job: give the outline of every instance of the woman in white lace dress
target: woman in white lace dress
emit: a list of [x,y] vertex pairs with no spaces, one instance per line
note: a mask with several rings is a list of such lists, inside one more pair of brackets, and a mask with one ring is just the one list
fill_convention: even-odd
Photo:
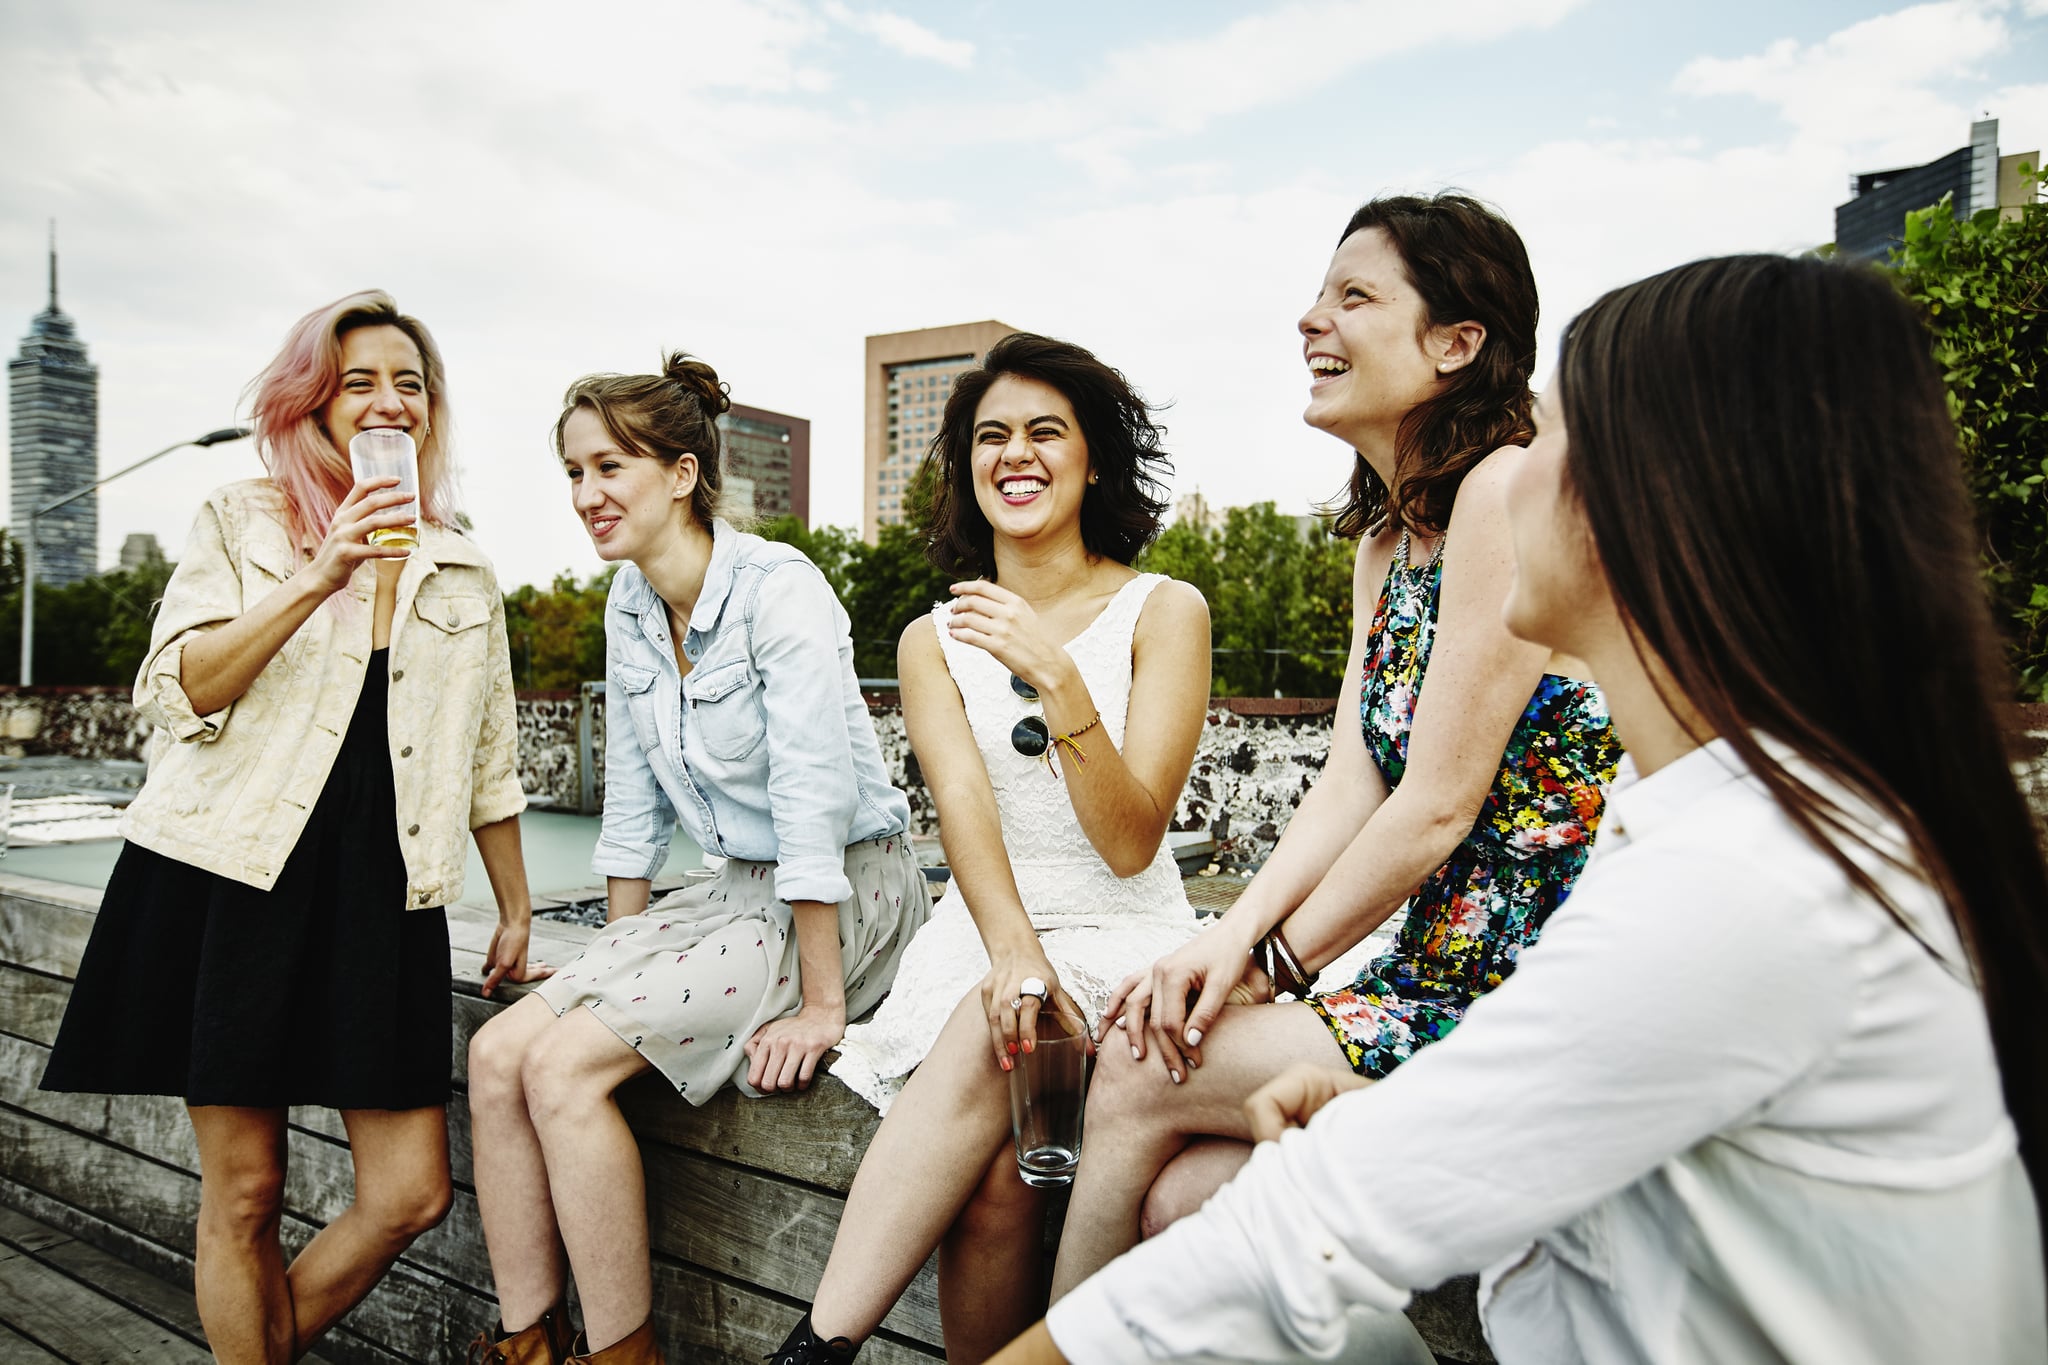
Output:
[[972,580],[903,633],[898,662],[909,735],[938,813],[953,886],[904,954],[892,993],[869,1023],[849,1029],[834,1073],[887,1114],[857,1173],[812,1313],[797,1326],[776,1361],[845,1360],[877,1326],[935,1248],[940,1250],[940,1298],[949,1360],[981,1360],[1031,1321],[1044,1296],[1037,1282],[1041,1194],[1022,1185],[1011,1149],[1006,1074],[1036,1041],[1042,982],[1046,1009],[1091,1024],[1122,975],[1188,939],[1195,924],[1164,838],[1201,731],[1210,681],[1207,603],[1189,585],[1132,571],[1128,563],[1157,532],[1165,505],[1160,430],[1122,376],[1076,345],[1016,333],[956,383],[928,461],[937,477],[930,519],[934,560]]

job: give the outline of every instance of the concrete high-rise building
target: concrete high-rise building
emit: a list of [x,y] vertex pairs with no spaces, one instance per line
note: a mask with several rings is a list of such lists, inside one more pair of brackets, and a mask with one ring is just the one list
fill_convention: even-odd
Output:
[[865,415],[863,537],[872,544],[882,526],[904,521],[904,499],[913,475],[939,429],[945,402],[956,375],[977,365],[990,347],[1017,328],[993,320],[867,337],[865,349]]
[[1861,259],[1881,258],[1902,241],[1906,214],[1937,204],[1948,194],[1956,218],[1966,219],[1982,209],[1997,207],[2004,216],[2016,216],[2032,191],[2017,173],[2021,162],[2039,163],[2038,151],[2001,156],[1998,149],[1998,119],[1985,119],[1972,123],[1970,144],[1923,165],[1857,174],[1851,180],[1851,199],[1835,209],[1835,244],[1841,255]]
[[158,538],[153,533],[137,532],[128,534],[124,540],[119,556],[119,568],[126,571],[132,571],[153,562],[163,562],[165,558]]
[[[97,479],[97,372],[69,317],[58,306],[57,265],[53,234],[49,257],[49,307],[34,317],[17,356],[10,361],[11,527],[16,538],[26,538],[33,510]],[[88,494],[40,518],[36,545],[38,582],[62,586],[91,577],[97,570],[97,494]]]
[[802,418],[736,403],[717,419],[724,445],[723,470],[729,500],[737,506],[735,480],[751,481],[752,514],[770,520],[791,514],[809,528],[810,422]]

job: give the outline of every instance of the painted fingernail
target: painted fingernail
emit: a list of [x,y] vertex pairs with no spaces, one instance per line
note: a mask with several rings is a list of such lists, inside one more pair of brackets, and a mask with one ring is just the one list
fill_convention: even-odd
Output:
[[1001,1069],[1008,1072],[1012,1070],[1012,1063],[1007,1057],[999,1058]]
[[1018,1052],[1018,1046],[1015,1042],[1006,1043],[1007,1052],[1014,1057]]
[[1035,1040],[1027,1039],[1022,1044],[1023,1051],[1027,1053],[1033,1052],[1035,1048]]
[[1116,1028],[1122,1029],[1126,1027],[1125,1017],[1120,1015],[1115,1021]]
[[1142,1058],[1142,1054],[1140,1050],[1137,1046],[1133,1045],[1131,1049],[1132,1056],[1134,1060],[1138,1060]]
[[1189,1028],[1186,1033],[1186,1041],[1189,1046],[1199,1046],[1202,1040],[1203,1035],[1200,1029]]
[[1190,1070],[1198,1068],[1200,1064],[1198,1058],[1189,1055],[1186,1060]]
[[1173,1082],[1177,1085],[1182,1082],[1182,1076],[1180,1072],[1176,1071],[1170,1071],[1169,1073]]

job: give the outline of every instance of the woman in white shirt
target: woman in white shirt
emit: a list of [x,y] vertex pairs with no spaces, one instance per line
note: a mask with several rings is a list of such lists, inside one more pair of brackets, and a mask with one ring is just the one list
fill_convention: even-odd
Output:
[[2012,695],[1976,572],[1975,538],[1940,378],[1917,318],[1881,276],[1860,268],[1763,256],[1697,262],[1608,295],[1574,322],[1511,495],[1517,580],[1504,614],[1515,633],[1587,660],[1630,754],[1588,870],[1512,979],[1474,1006],[1457,1032],[1360,1094],[1348,1072],[1290,1071],[1249,1103],[1257,1155],[1208,1205],[1067,1295],[1005,1358],[1285,1358],[1337,1350],[1352,1311],[1399,1309],[1413,1290],[1483,1266],[1480,1308],[1501,1361],[2039,1361],[2048,1358],[2039,1191],[2048,1189],[2048,1087],[2038,1003],[2048,985],[2048,874],[2002,748],[1996,709]]

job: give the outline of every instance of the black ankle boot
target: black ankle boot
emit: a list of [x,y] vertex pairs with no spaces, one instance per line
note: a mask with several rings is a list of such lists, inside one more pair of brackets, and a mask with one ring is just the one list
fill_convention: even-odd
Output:
[[843,1336],[823,1341],[813,1330],[811,1317],[808,1311],[795,1327],[780,1348],[765,1358],[773,1365],[848,1365],[858,1352],[859,1346]]

